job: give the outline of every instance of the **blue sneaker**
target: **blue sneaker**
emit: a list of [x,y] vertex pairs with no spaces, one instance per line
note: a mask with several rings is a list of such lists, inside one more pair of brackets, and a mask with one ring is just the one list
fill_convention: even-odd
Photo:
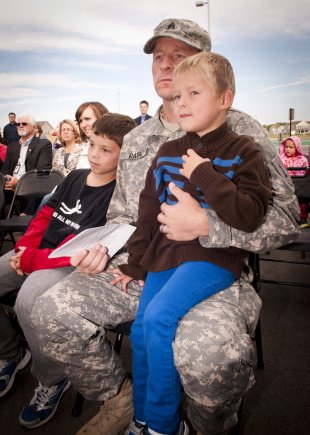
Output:
[[42,425],[49,421],[52,418],[56,411],[63,395],[71,386],[71,382],[67,379],[53,386],[47,387],[39,383],[39,385],[36,389],[33,397],[28,405],[24,407],[19,417],[19,424],[27,428],[34,428]]
[[27,365],[31,358],[31,352],[27,349],[21,348],[16,358],[12,360],[8,361],[0,361],[0,397],[3,397],[11,388],[14,382],[17,372],[23,369]]

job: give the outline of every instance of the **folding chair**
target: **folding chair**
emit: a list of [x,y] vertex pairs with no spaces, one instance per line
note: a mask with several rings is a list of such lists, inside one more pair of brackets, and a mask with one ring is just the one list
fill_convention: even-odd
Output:
[[[296,240],[289,244],[276,249],[275,251],[279,251],[286,252],[288,254],[293,252],[300,254],[300,260],[295,258],[291,259],[289,255],[286,255],[281,258],[272,258],[272,251],[268,252],[261,257],[261,261],[266,262],[270,262],[275,263],[274,272],[275,272],[272,277],[267,276],[259,279],[263,283],[270,283],[293,286],[300,287],[304,287],[309,288],[309,280],[304,283],[302,282],[288,280],[285,278],[277,279],[276,276],[277,268],[282,267],[283,264],[290,265],[290,264],[295,265],[310,266],[310,263],[308,259],[308,255],[310,251],[310,227],[302,228],[300,233]],[[296,275],[297,280],[299,275]],[[310,273],[309,276],[310,279]]]
[[5,197],[4,193],[2,189],[0,189],[0,219],[2,219],[6,216],[4,216],[5,203]]
[[305,173],[302,175],[293,175],[291,176],[295,189],[295,193],[298,198],[307,198],[310,202],[310,170],[309,166],[305,167],[292,167],[286,169],[293,170],[303,171]]
[[[260,317],[259,318],[256,326],[254,338],[253,336],[252,339],[255,343],[256,347],[257,367],[260,369],[264,369],[263,347],[261,330],[261,326]],[[253,278],[252,285],[255,291],[259,294],[261,287],[260,279],[259,256],[258,254],[250,253],[249,258],[249,265],[253,273]]]
[[1,172],[0,175],[0,190],[3,190],[5,185],[5,179],[3,174]]
[[295,193],[299,201],[306,203],[307,203],[308,207],[308,211],[309,210],[310,198],[310,170],[309,166],[305,167],[289,167],[286,169],[291,170],[297,171],[299,172],[291,176],[291,178],[294,185],[295,191]]
[[0,252],[1,252],[4,240],[5,234],[9,233],[11,241],[14,247],[16,242],[13,233],[16,232],[24,233],[33,217],[32,215],[20,216],[13,216],[14,210],[16,207],[18,200],[22,198],[33,198],[42,199],[44,196],[52,191],[54,187],[61,183],[64,178],[63,173],[57,170],[33,170],[24,174],[19,180],[14,193],[13,199],[12,199],[6,219],[0,220],[0,232],[1,236],[0,243]]

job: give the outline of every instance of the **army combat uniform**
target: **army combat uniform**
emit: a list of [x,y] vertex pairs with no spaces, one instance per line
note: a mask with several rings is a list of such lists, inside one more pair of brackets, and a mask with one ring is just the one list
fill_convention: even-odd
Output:
[[[43,385],[52,385],[67,377],[84,396],[97,400],[107,400],[115,395],[125,376],[121,360],[105,337],[105,329],[134,318],[141,289],[132,281],[126,294],[110,283],[113,277],[108,270],[96,275],[86,275],[76,271],[48,290],[37,299],[31,314],[31,327],[35,330],[41,353],[34,356],[33,374]],[[174,344],[174,357],[188,401],[187,412],[194,427],[202,433],[217,433],[230,428],[236,423],[236,415],[242,396],[254,383],[253,368],[254,360],[251,339],[260,313],[261,301],[250,283],[251,277],[245,271],[239,281],[191,309],[180,322]],[[261,252],[293,241],[297,235],[298,205],[290,178],[283,169],[273,146],[266,137],[260,125],[246,114],[232,109],[227,116],[228,125],[233,131],[252,136],[261,147],[272,178],[272,200],[262,226],[252,234],[242,232],[229,227],[219,220],[213,211],[206,209],[209,219],[210,235],[199,239],[203,246],[216,247],[236,246],[250,251]],[[184,134],[177,125],[160,121],[160,109],[155,116],[132,131],[124,139],[117,175],[117,184],[107,215],[108,223],[134,223],[137,217],[139,194],[143,187],[147,170],[161,144]],[[110,266],[114,267],[125,262],[127,254],[123,251],[110,261]]]

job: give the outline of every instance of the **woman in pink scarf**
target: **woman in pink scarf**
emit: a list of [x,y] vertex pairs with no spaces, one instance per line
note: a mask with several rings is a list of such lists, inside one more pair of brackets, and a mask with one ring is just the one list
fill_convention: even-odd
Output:
[[[302,147],[300,139],[296,136],[292,136],[280,142],[279,153],[280,157],[284,165],[288,168],[293,167],[295,168],[308,167],[309,165],[307,158],[303,155],[302,151]],[[300,212],[300,225],[306,224],[308,216],[308,203],[301,199],[299,200]],[[290,176],[304,176],[307,171],[299,170],[288,170]]]

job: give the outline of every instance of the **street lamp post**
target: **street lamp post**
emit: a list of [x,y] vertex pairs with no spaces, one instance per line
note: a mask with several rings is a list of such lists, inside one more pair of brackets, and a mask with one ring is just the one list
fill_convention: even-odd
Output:
[[195,1],[196,8],[197,7],[204,7],[202,6],[207,5],[208,11],[208,30],[209,36],[211,36],[210,31],[210,0],[206,0],[208,1]]
[[294,110],[293,108],[289,108],[289,133],[291,137],[292,127],[292,120],[294,120]]

